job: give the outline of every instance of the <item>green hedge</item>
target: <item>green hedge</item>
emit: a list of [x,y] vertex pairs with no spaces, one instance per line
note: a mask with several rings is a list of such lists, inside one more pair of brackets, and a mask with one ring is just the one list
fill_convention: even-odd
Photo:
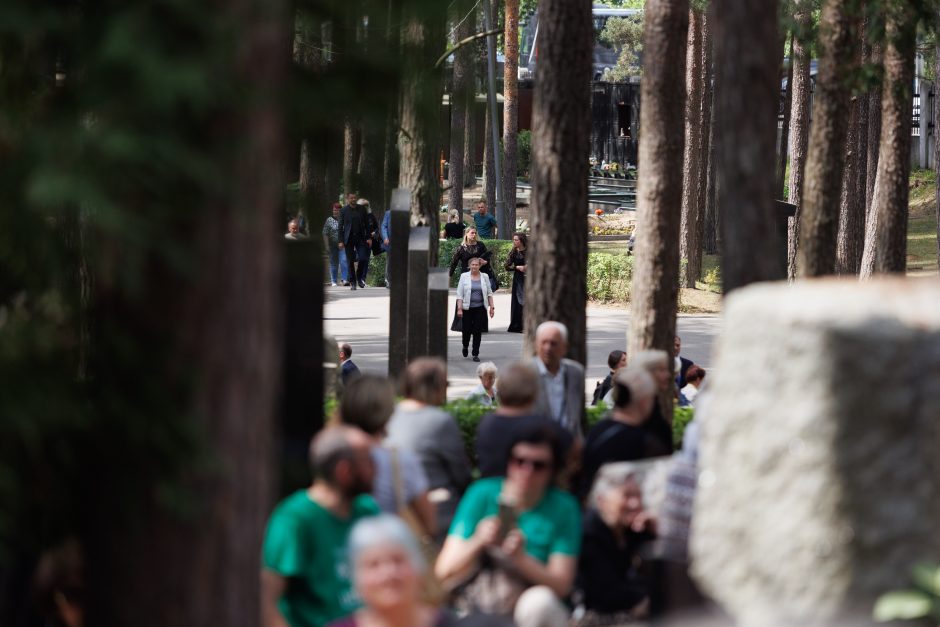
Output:
[[[588,256],[587,279],[587,294],[589,300],[610,303],[628,303],[630,295],[633,267],[633,256],[591,251]],[[493,252],[491,262],[502,288],[511,288],[512,272],[504,269],[504,264],[512,247],[512,242],[507,240],[484,240],[487,249]],[[367,282],[370,286],[379,287],[384,286],[384,275],[387,253],[371,258]],[[460,244],[460,240],[440,240],[438,267],[448,268],[454,252]],[[455,287],[459,279],[459,272],[450,277],[450,287]]]

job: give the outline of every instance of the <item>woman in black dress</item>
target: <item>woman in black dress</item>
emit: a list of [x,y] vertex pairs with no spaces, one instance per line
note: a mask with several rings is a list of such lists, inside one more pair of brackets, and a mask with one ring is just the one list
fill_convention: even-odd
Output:
[[456,210],[451,210],[449,213],[449,218],[441,232],[441,239],[462,239],[465,231],[465,226],[461,219],[460,213]]
[[480,258],[482,265],[481,269],[484,273],[489,274],[488,263],[484,257],[490,257],[485,245],[478,240],[477,228],[469,225],[465,230],[462,243],[454,252],[450,265],[450,275],[453,275],[455,270],[459,266],[461,275],[469,270],[469,260],[475,258]]
[[508,332],[523,333],[523,310],[525,299],[525,274],[527,266],[527,237],[524,233],[518,232],[513,235],[513,248],[510,252],[505,263],[505,269],[513,272],[511,307],[511,318]]

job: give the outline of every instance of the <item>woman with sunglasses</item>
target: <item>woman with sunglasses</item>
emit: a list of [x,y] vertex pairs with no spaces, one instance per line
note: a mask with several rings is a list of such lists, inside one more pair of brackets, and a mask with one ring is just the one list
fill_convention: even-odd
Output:
[[[483,612],[511,614],[517,626],[524,627],[538,625],[567,625],[569,613],[561,600],[568,596],[573,584],[580,545],[580,516],[578,504],[571,495],[554,487],[553,479],[563,463],[561,447],[554,432],[546,427],[521,434],[511,448],[505,476],[482,479],[472,484],[461,501],[436,565],[435,572],[445,585],[463,585],[465,590],[473,589],[474,579],[485,584],[496,581],[492,571],[501,571],[503,589],[516,587],[519,595],[507,603],[504,590],[479,591],[466,605]],[[502,596],[503,607],[486,607],[480,603],[493,596]]]

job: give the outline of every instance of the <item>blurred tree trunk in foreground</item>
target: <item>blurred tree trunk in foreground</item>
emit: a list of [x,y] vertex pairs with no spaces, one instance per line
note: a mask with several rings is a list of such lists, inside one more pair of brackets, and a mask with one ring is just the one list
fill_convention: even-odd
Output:
[[569,329],[569,358],[586,363],[586,308],[587,235],[586,222],[588,191],[585,170],[589,158],[591,65],[593,44],[592,8],[590,0],[542,0],[540,7],[539,75],[535,85],[533,112],[533,143],[531,238],[532,259],[527,270],[526,304],[524,310],[525,352],[531,354],[536,326],[549,319],[563,322]]
[[796,24],[792,47],[793,84],[789,136],[790,169],[788,189],[788,202],[796,206],[796,214],[789,220],[788,241],[788,263],[787,274],[790,279],[795,278],[797,270],[797,252],[799,236],[804,177],[809,140],[810,122],[810,103],[812,91],[810,68],[812,41],[812,0],[796,0],[796,12],[794,17]]

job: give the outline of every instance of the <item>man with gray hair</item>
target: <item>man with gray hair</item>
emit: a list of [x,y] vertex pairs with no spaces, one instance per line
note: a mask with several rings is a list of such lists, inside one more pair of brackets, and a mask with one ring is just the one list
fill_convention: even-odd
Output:
[[312,485],[289,496],[276,507],[268,522],[263,547],[261,582],[262,620],[264,627],[318,627],[349,614],[359,608],[360,602],[352,586],[346,548],[348,535],[355,522],[361,518],[378,514],[380,509],[370,495],[374,473],[370,450],[372,439],[360,429],[348,426],[337,426],[324,429],[313,439],[310,449],[310,462],[314,477]]
[[556,321],[547,321],[538,325],[535,336],[535,346],[536,356],[532,359],[539,376],[539,384],[535,412],[550,418],[565,427],[577,440],[584,436],[585,424],[584,367],[577,362],[566,358],[568,346],[568,331],[566,325]]

